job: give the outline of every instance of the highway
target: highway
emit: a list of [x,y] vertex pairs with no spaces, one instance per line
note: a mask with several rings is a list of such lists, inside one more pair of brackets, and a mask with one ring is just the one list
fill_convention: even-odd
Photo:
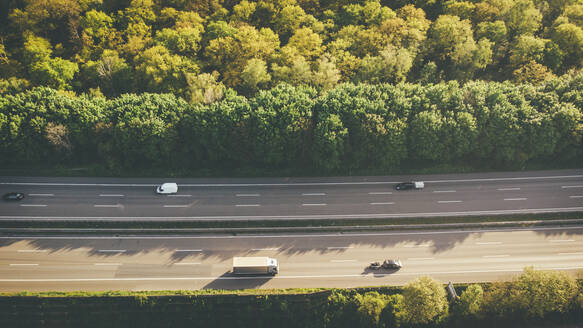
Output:
[[[565,212],[583,211],[583,169],[571,170],[418,176],[322,178],[194,179],[49,178],[19,177],[0,177],[0,193],[18,191],[26,193],[26,198],[19,202],[0,202],[0,220],[25,219],[50,220],[90,219],[111,220],[167,220],[178,219],[207,220],[337,218],[381,218],[419,216],[487,215],[491,214]],[[392,189],[395,183],[410,180],[421,180],[425,182],[424,190],[406,191],[396,191]],[[164,182],[177,182],[179,186],[178,194],[162,196],[154,194],[154,186]]]
[[[460,231],[454,230],[329,234],[220,235],[187,236],[94,236],[0,237],[0,292],[16,291],[131,290],[223,289],[314,287],[353,287],[403,284],[422,275],[429,275],[443,282],[492,281],[506,279],[520,273],[525,266],[533,266],[538,269],[566,270],[572,272],[583,269],[583,226],[567,227],[514,228]],[[278,258],[281,272],[275,277],[237,277],[230,273],[233,256],[268,256]],[[404,263],[400,271],[370,271],[365,268],[371,261],[397,257]]]

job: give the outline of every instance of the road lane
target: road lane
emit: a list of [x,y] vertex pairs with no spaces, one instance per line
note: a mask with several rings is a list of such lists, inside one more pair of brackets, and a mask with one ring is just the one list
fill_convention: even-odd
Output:
[[54,218],[187,218],[195,219],[268,217],[276,219],[291,216],[299,218],[313,216],[325,218],[337,216],[390,217],[424,215],[465,215],[482,211],[495,211],[501,213],[510,211],[533,212],[538,209],[562,211],[582,211],[583,199],[578,191],[583,182],[583,170],[457,175],[423,176],[415,177],[426,181],[424,190],[395,192],[392,188],[395,182],[405,180],[401,177],[320,178],[288,180],[276,179],[257,179],[235,180],[230,184],[221,179],[211,180],[198,180],[186,179],[179,183],[179,194],[172,196],[161,196],[154,193],[154,183],[149,179],[61,179],[69,182],[63,182],[53,178],[28,178],[0,177],[0,193],[16,190],[35,195],[53,195],[49,197],[30,196],[19,202],[0,202],[0,219],[43,217]]
[[[87,236],[16,238],[0,237],[0,291],[44,290],[175,289],[228,288],[350,287],[389,284],[403,284],[421,275],[430,275],[443,281],[489,281],[507,278],[529,265],[539,269],[567,269],[572,272],[583,268],[583,227],[511,229],[495,229],[468,231],[426,231],[371,233],[262,235],[236,236],[137,236],[119,237],[113,236],[91,237]],[[237,277],[230,274],[233,256],[272,256],[280,260],[280,274],[274,277]],[[405,265],[399,272],[366,270],[369,262],[398,257]]]

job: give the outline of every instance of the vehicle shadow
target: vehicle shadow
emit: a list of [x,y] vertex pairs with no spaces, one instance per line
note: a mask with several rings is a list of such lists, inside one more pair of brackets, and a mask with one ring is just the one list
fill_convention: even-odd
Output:
[[387,275],[393,274],[399,271],[401,269],[385,269],[381,268],[379,269],[373,269],[369,267],[366,267],[361,273],[361,275],[366,275],[373,274],[373,277],[381,278]]
[[251,289],[255,289],[259,288],[271,280],[273,276],[242,275],[236,275],[231,272],[226,272],[214,280],[203,287],[202,289],[224,289],[228,290]]

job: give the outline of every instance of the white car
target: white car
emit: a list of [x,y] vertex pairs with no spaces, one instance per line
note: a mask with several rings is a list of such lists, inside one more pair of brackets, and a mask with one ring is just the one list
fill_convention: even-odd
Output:
[[156,189],[156,193],[159,194],[176,194],[178,190],[178,187],[176,183],[163,183],[163,184],[157,187]]

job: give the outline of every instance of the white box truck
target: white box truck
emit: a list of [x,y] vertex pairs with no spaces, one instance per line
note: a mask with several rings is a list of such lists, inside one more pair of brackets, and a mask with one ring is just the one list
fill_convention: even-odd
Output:
[[266,257],[233,257],[233,273],[236,274],[246,275],[255,274],[267,274],[274,275],[278,273],[279,269],[278,263],[277,259]]

